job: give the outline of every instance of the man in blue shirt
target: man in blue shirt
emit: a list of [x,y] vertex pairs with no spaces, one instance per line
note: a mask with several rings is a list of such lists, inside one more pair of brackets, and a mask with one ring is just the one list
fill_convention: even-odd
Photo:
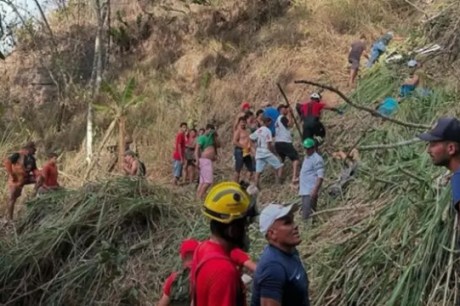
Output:
[[269,204],[262,211],[259,217],[260,230],[265,236],[269,243],[265,248],[261,256],[254,275],[251,306],[309,306],[308,279],[307,274],[303,266],[296,248],[301,242],[298,226],[294,222],[295,205],[284,206],[279,204]]
[[434,165],[439,166],[443,166],[449,169],[453,174],[450,180],[452,189],[453,201],[453,206],[457,211],[460,218],[460,211],[459,207],[460,199],[460,122],[458,119],[451,117],[442,117],[437,122],[433,129],[425,133],[418,135],[419,138],[429,142],[427,150],[432,159]]
[[269,126],[268,127],[271,132],[273,137],[275,136],[276,129],[275,125],[280,114],[277,108],[273,107],[269,102],[266,102],[264,105],[263,112],[263,116],[271,119],[271,122]]

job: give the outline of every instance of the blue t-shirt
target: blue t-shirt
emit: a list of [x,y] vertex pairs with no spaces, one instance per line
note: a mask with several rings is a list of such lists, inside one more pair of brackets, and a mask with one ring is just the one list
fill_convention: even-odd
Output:
[[275,125],[278,118],[280,114],[277,109],[271,106],[270,106],[264,109],[264,111],[263,116],[271,119],[271,123],[268,127],[272,133],[272,136],[275,136],[275,129],[276,131]]
[[379,105],[378,110],[378,112],[383,115],[388,117],[392,115],[397,109],[399,104],[398,103],[395,99],[391,97],[388,97],[383,100],[383,102]]
[[460,207],[456,206],[459,204],[460,200],[460,170],[457,170],[453,175],[451,178],[451,187],[452,191],[453,205],[455,209],[459,210]]
[[260,306],[261,297],[273,299],[278,302],[283,306],[309,306],[308,282],[308,278],[297,251],[291,254],[286,253],[268,244],[265,248],[261,256],[254,275],[252,300],[251,301],[251,306]]

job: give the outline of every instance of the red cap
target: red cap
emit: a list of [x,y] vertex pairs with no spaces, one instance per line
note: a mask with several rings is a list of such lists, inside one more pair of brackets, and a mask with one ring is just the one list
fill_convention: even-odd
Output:
[[199,246],[199,242],[197,240],[193,239],[186,239],[181,243],[179,251],[181,259],[184,259],[187,254],[190,253],[194,253],[195,249]]
[[242,101],[241,108],[243,111],[246,110],[250,109],[251,106],[250,106],[249,102],[245,101],[243,103]]

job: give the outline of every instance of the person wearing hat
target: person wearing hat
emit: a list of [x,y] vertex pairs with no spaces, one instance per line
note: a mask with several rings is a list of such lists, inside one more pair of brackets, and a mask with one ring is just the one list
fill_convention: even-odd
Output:
[[244,285],[241,279],[240,271],[231,256],[232,250],[236,248],[247,249],[247,224],[256,216],[255,205],[255,197],[253,197],[236,182],[223,182],[214,186],[206,196],[202,210],[203,214],[210,220],[210,227],[211,237],[199,245],[194,254],[191,267],[191,278],[192,298],[194,306],[241,306],[245,305]]
[[316,151],[316,145],[315,140],[311,138],[306,138],[303,143],[303,147],[305,148],[306,155],[301,167],[299,181],[299,196],[301,197],[302,209],[302,218],[305,220],[309,218],[312,212],[316,210],[316,206],[320,190],[324,177],[324,160]]
[[370,56],[367,65],[368,68],[372,67],[372,65],[376,62],[377,62],[380,57],[386,50],[388,45],[393,38],[394,37],[394,33],[390,31],[391,32],[388,32],[382,36],[376,41],[374,43],[371,48]]
[[247,116],[248,112],[250,112],[251,106],[249,102],[245,101],[243,102],[242,102],[240,107],[240,111],[236,117],[233,125],[233,129],[234,131],[238,129],[238,125],[239,119],[244,117]]
[[321,101],[321,94],[315,92],[310,95],[310,101],[296,104],[296,109],[303,122],[303,132],[302,139],[318,137],[325,138],[326,133],[325,128],[321,121],[321,114],[323,109],[334,111],[340,115],[344,113],[337,108],[333,107],[329,107],[328,105]]
[[37,167],[35,158],[36,146],[34,142],[29,142],[21,148],[18,152],[11,155],[4,160],[4,166],[8,175],[8,218],[12,221],[14,213],[14,205],[22,193],[23,187],[28,184],[36,184],[34,188],[34,192],[37,193],[38,186],[36,183],[40,175],[40,173]]
[[179,253],[182,264],[182,271],[171,273],[165,281],[161,298],[157,305],[160,306],[166,306],[171,305],[175,306],[180,304],[190,306],[190,301],[189,278],[192,259],[196,248],[199,246],[199,242],[194,239],[187,239],[181,242],[179,249]]
[[261,255],[254,276],[251,306],[309,306],[308,277],[305,269],[300,259],[296,246],[301,243],[300,233],[298,227],[294,221],[294,214],[296,206],[293,204],[285,206],[278,204],[270,204],[261,211],[259,218],[260,231],[264,235],[268,242]]
[[452,173],[451,180],[450,178],[453,200],[453,207],[460,213],[459,205],[460,201],[460,122],[458,119],[451,117],[441,117],[430,131],[417,135],[420,139],[428,142],[427,151],[431,158],[434,165],[448,168]]

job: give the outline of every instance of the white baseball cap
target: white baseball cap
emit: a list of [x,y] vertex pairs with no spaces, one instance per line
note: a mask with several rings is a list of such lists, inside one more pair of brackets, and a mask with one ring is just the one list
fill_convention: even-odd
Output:
[[297,208],[295,204],[291,204],[286,206],[279,204],[272,203],[266,206],[261,212],[259,216],[259,225],[261,233],[265,235],[276,220],[280,219],[286,216]]
[[408,61],[407,65],[409,66],[407,67],[413,68],[417,66],[418,62],[416,60],[412,59],[413,60]]

